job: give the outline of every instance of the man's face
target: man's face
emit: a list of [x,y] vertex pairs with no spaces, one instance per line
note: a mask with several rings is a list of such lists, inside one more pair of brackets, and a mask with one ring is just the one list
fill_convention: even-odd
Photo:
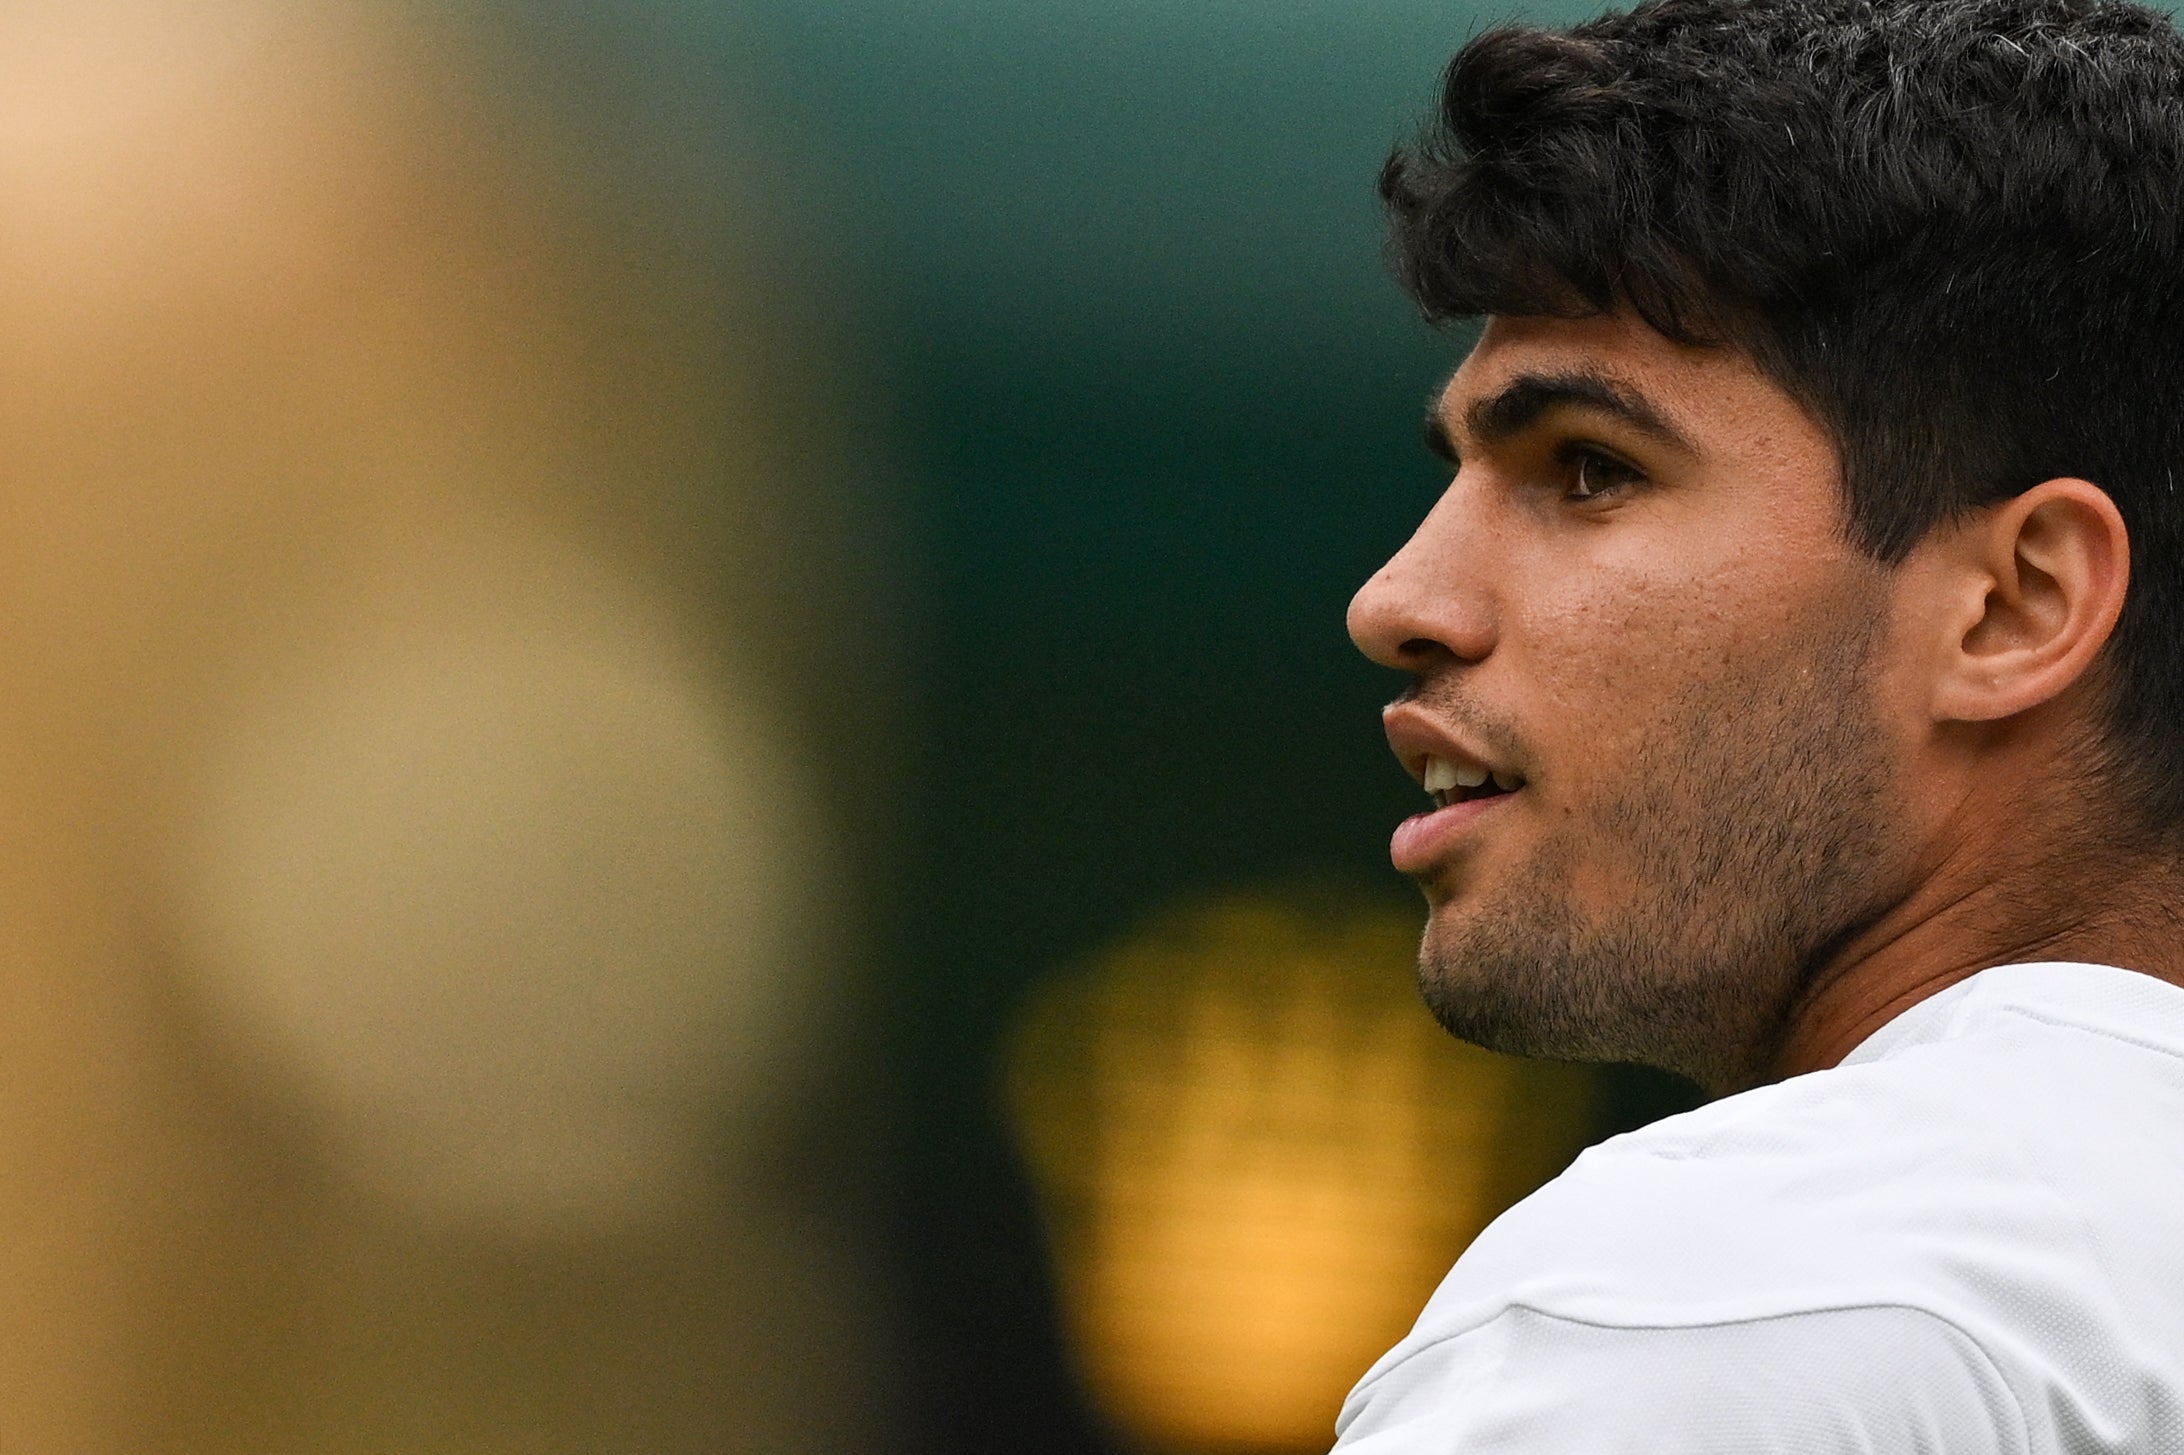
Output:
[[1889,725],[1888,573],[1845,541],[1836,454],[1817,424],[1735,350],[1683,348],[1622,315],[1581,320],[1495,319],[1448,387],[1434,415],[1461,467],[1413,539],[1356,596],[1350,631],[1365,653],[1418,679],[1386,715],[1391,745],[1443,804],[1401,825],[1391,851],[1430,903],[1420,968],[1427,1001],[1451,1031],[1497,1049],[1582,1059],[1629,1059],[1678,1069],[1720,1090],[1757,1075],[1815,961],[1881,910],[1905,872],[1905,832],[1891,817],[1900,746]]

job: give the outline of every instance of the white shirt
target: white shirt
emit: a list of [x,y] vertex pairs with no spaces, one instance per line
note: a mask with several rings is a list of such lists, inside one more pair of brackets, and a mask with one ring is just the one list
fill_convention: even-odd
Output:
[[1369,1371],[1346,1402],[1337,1428],[1341,1455],[1924,1455],[2184,1455],[2184,990],[2116,967],[2049,963],[1992,968],[1911,1008],[1861,1045],[1841,1066],[1737,1095],[1601,1144],[1488,1228],[1456,1264],[1407,1336]]

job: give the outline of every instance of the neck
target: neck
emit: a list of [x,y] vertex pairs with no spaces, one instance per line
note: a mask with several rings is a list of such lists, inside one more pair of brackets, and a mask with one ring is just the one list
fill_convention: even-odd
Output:
[[[1885,914],[1830,953],[1815,969],[1753,1085],[1835,1066],[1866,1038],[1917,1003],[1989,967],[2033,961],[2078,961],[2118,966],[2184,986],[2184,868],[2170,852],[2124,856],[2093,852],[1941,866]],[[2048,847],[2075,847],[2093,837],[2089,834],[2042,840]],[[2076,872],[2058,864],[2058,857],[2073,862]]]

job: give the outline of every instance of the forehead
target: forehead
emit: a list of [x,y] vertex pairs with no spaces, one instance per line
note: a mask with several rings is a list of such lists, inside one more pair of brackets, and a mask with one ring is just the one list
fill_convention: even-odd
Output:
[[1673,342],[1630,315],[1621,313],[1574,319],[1494,316],[1443,391],[1436,409],[1452,438],[1466,444],[1467,417],[1475,408],[1529,379],[1593,374],[1641,404],[1702,453],[1761,458],[1834,472],[1836,453],[1827,434],[1798,403],[1739,350],[1725,346],[1701,346]]

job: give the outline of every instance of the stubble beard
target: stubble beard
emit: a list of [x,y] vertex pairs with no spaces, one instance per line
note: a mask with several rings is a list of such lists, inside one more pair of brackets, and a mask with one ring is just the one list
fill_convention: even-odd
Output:
[[[1878,633],[1878,611],[1864,604],[1773,652],[1750,673],[1726,672],[1682,693],[1660,714],[1623,792],[1585,812],[1586,827],[1550,838],[1492,902],[1429,926],[1421,951],[1421,988],[1436,1018],[1457,1037],[1501,1052],[1566,1060],[1639,1063],[1679,1072],[1718,1092],[1755,1080],[1824,952],[1880,912],[1898,831],[1889,813],[1889,763],[1872,702],[1869,670]],[[1614,888],[1612,909],[1586,911],[1575,892],[1580,873],[1598,865]]]

